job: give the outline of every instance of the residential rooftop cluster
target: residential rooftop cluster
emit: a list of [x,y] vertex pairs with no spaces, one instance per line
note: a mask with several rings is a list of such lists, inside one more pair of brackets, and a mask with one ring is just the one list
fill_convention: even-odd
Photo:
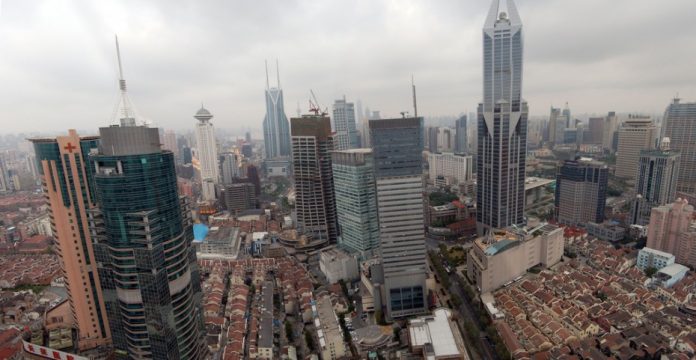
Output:
[[53,279],[62,276],[62,271],[57,256],[52,254],[33,254],[31,255],[0,255],[0,288],[14,288],[21,285],[49,285]]
[[652,287],[649,279],[635,267],[635,250],[617,249],[599,240],[593,239],[583,239],[575,242],[575,247],[582,256],[544,271],[533,277],[500,289],[494,293],[495,306],[501,313],[497,315],[496,326],[510,352],[515,358],[556,359],[629,359],[633,356],[653,358],[662,354],[669,354],[670,358],[688,358],[694,354],[684,343],[693,342],[693,334],[696,329],[696,318],[693,313],[683,309],[694,308],[693,292],[696,288],[696,276],[688,276],[671,288]]

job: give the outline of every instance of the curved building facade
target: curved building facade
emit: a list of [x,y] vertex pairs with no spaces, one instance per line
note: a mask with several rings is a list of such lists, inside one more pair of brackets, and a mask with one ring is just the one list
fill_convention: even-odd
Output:
[[98,207],[90,212],[90,226],[104,298],[117,358],[148,359],[201,359],[205,357],[204,330],[201,308],[201,286],[195,251],[192,245],[193,235],[192,222],[186,198],[178,196],[173,154],[169,151],[162,151],[159,146],[157,129],[139,126],[100,128],[102,142],[98,152],[89,155],[90,167],[94,174],[94,185]]

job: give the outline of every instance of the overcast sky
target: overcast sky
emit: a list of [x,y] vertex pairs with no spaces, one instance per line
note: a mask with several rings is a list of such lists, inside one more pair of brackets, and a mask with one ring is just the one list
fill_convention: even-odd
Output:
[[[264,59],[268,59],[272,84],[275,80],[275,58],[279,59],[287,116],[295,116],[298,105],[306,113],[310,88],[324,107],[343,95],[390,117],[411,109],[410,78],[413,73],[418,89],[419,113],[426,116],[452,115],[474,110],[481,96],[481,28],[490,4],[489,0],[407,1],[258,0],[180,1],[134,1],[0,0],[0,132],[63,130],[67,128],[92,129],[111,123],[118,97],[114,34],[118,32],[130,97],[139,114],[163,128],[191,129],[195,121],[192,116],[202,103],[215,115],[214,124],[224,128],[248,128],[259,135],[265,109],[263,92],[265,85]],[[675,94],[693,102],[696,98],[696,28],[692,17],[696,12],[695,0],[517,0],[525,34],[523,96],[529,103],[531,115],[547,115],[549,106],[569,102],[574,113],[637,112],[661,113]]]

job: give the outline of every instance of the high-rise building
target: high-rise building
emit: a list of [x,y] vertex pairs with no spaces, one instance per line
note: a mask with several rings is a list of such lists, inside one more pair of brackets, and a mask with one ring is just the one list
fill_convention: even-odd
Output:
[[402,317],[426,312],[426,254],[424,236],[424,213],[422,155],[423,144],[422,129],[423,118],[374,119],[369,122],[375,169],[380,237],[380,252],[382,260],[386,298],[386,313],[389,318]]
[[184,165],[188,165],[192,163],[192,152],[190,147],[186,146],[185,145],[182,149],[182,161]]
[[93,265],[98,271],[116,356],[121,359],[202,359],[208,354],[204,339],[204,326],[202,314],[200,278],[193,241],[192,222],[188,200],[178,194],[173,153],[160,149],[157,129],[144,126],[113,126],[100,128],[101,141],[98,152],[91,152],[88,161],[93,174],[93,195],[98,206],[88,211],[91,236],[96,257]]
[[77,334],[77,347],[81,350],[90,349],[111,343],[111,337],[99,274],[96,268],[97,263],[88,224],[87,210],[96,206],[96,196],[92,181],[93,174],[89,171],[87,155],[98,147],[99,138],[95,136],[81,137],[73,130],[69,130],[68,135],[55,138],[42,138],[32,139],[38,163],[43,191],[48,202],[51,223],[65,282],[72,317]]
[[12,191],[11,185],[11,181],[9,178],[7,168],[5,162],[5,161],[1,155],[0,158],[0,192],[7,192]]
[[605,119],[600,117],[593,117],[589,119],[589,123],[587,135],[584,139],[586,144],[603,144],[604,128],[604,123]]
[[256,208],[257,202],[254,184],[245,179],[239,179],[232,183],[225,183],[223,187],[224,193],[224,204],[226,209],[233,214],[237,214],[242,211]]
[[222,184],[229,184],[233,183],[235,178],[240,177],[240,168],[237,154],[230,152],[227,152],[220,154],[219,159],[221,179]]
[[430,126],[426,128],[426,134],[425,138],[426,146],[425,148],[431,153],[437,153],[438,151],[439,132],[439,128],[435,126]]
[[429,179],[434,182],[439,177],[443,177],[451,184],[462,184],[472,179],[473,157],[468,155],[448,153],[428,153],[429,175]]
[[437,152],[446,152],[450,153],[454,152],[455,147],[456,137],[455,130],[451,128],[447,127],[439,127],[438,129]]
[[174,154],[175,158],[178,158],[179,154],[178,150],[176,133],[172,130],[161,130],[160,134],[162,138],[162,148],[170,151]]
[[606,195],[608,179],[608,168],[605,163],[586,158],[582,158],[575,160],[567,160],[558,170],[556,177],[556,187],[555,206],[556,218],[559,223],[572,226],[583,225],[589,222],[602,223],[604,219],[604,211],[606,204]]
[[217,147],[213,124],[210,121],[214,116],[206,109],[202,106],[193,117],[199,121],[196,125],[197,154],[200,165],[202,196],[203,200],[208,201],[216,200],[215,187],[218,181]]
[[483,30],[484,71],[483,76],[483,101],[478,107],[477,199],[477,229],[481,235],[486,228],[503,228],[524,222],[524,191],[528,108],[521,95],[522,83],[523,57],[522,23],[513,0],[507,0],[507,13],[500,7],[499,0],[494,0],[487,17]]
[[551,107],[550,111],[549,124],[549,141],[555,145],[559,145],[564,143],[564,137],[565,131],[567,127],[568,120],[565,114],[558,108]]
[[280,86],[279,73],[277,73],[277,87],[270,87],[268,79],[268,71],[266,68],[266,88],[265,92],[266,108],[266,114],[263,121],[264,140],[265,152],[265,159],[272,159],[282,157],[289,157],[291,153],[290,146],[290,131],[288,121],[284,111],[284,107],[283,92]]
[[345,96],[343,99],[335,100],[333,107],[333,122],[335,135],[336,150],[346,150],[358,147],[355,116],[354,104],[346,101]]
[[255,165],[249,164],[248,163],[246,170],[246,176],[249,180],[250,182],[254,184],[255,188],[255,193],[257,197],[257,199],[260,194],[261,190],[260,179],[260,177],[258,173],[258,169]]
[[245,142],[250,144],[252,141],[251,133],[248,130],[245,134]]
[[244,143],[241,148],[241,152],[244,157],[248,159],[252,158],[253,154],[253,148],[252,144],[248,143]]
[[663,122],[663,136],[670,139],[670,148],[681,153],[680,168],[677,184],[677,191],[693,196],[696,192],[696,102],[682,103],[679,98],[675,98],[665,111]]
[[463,154],[468,153],[468,140],[467,123],[467,119],[466,115],[463,115],[457,119],[455,123],[455,147],[454,152],[458,154]]
[[638,165],[638,172],[635,189],[637,196],[632,205],[629,222],[632,224],[647,225],[649,221],[651,209],[674,201],[676,197],[676,190],[679,171],[681,154],[677,151],[670,150],[670,142],[669,138],[664,138],[659,149],[653,150],[641,150]]
[[332,162],[337,214],[341,234],[339,244],[343,248],[363,259],[370,258],[379,245],[379,230],[374,170],[374,162],[372,150],[363,148],[332,152]]
[[618,118],[615,112],[610,111],[605,118],[604,127],[604,131],[602,139],[602,144],[604,149],[611,150],[615,150],[614,141],[615,136],[619,125]]
[[666,252],[674,255],[679,259],[679,241],[681,234],[686,232],[689,228],[694,211],[694,207],[686,200],[679,198],[674,203],[656,207],[652,209],[648,229],[648,234],[646,247]]
[[331,130],[330,118],[323,115],[304,115],[300,118],[292,118],[291,123],[293,172],[295,185],[296,198],[297,228],[299,234],[307,236],[312,241],[328,241],[335,244],[338,236],[338,228],[331,160],[331,153],[334,149],[334,141]]
[[636,169],[636,165],[638,162],[641,150],[654,149],[654,144],[657,134],[656,128],[652,120],[646,117],[630,116],[627,120],[623,122],[618,132],[619,135],[615,174],[618,177],[634,180],[637,174]]

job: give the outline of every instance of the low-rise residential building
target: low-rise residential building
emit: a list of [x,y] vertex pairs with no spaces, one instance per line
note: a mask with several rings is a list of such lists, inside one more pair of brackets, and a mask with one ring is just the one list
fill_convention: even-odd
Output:
[[675,256],[671,254],[661,251],[649,248],[647,247],[640,250],[638,254],[637,262],[636,266],[643,271],[648,268],[654,268],[658,270],[663,268],[669,265],[674,264],[675,260]]
[[488,234],[475,240],[474,245],[468,253],[467,258],[467,275],[481,293],[492,291],[521,276],[529,269],[538,265],[546,267],[553,265],[560,261],[563,254],[564,246],[563,229],[552,224],[544,224],[531,229],[509,228],[499,231],[492,231]]

